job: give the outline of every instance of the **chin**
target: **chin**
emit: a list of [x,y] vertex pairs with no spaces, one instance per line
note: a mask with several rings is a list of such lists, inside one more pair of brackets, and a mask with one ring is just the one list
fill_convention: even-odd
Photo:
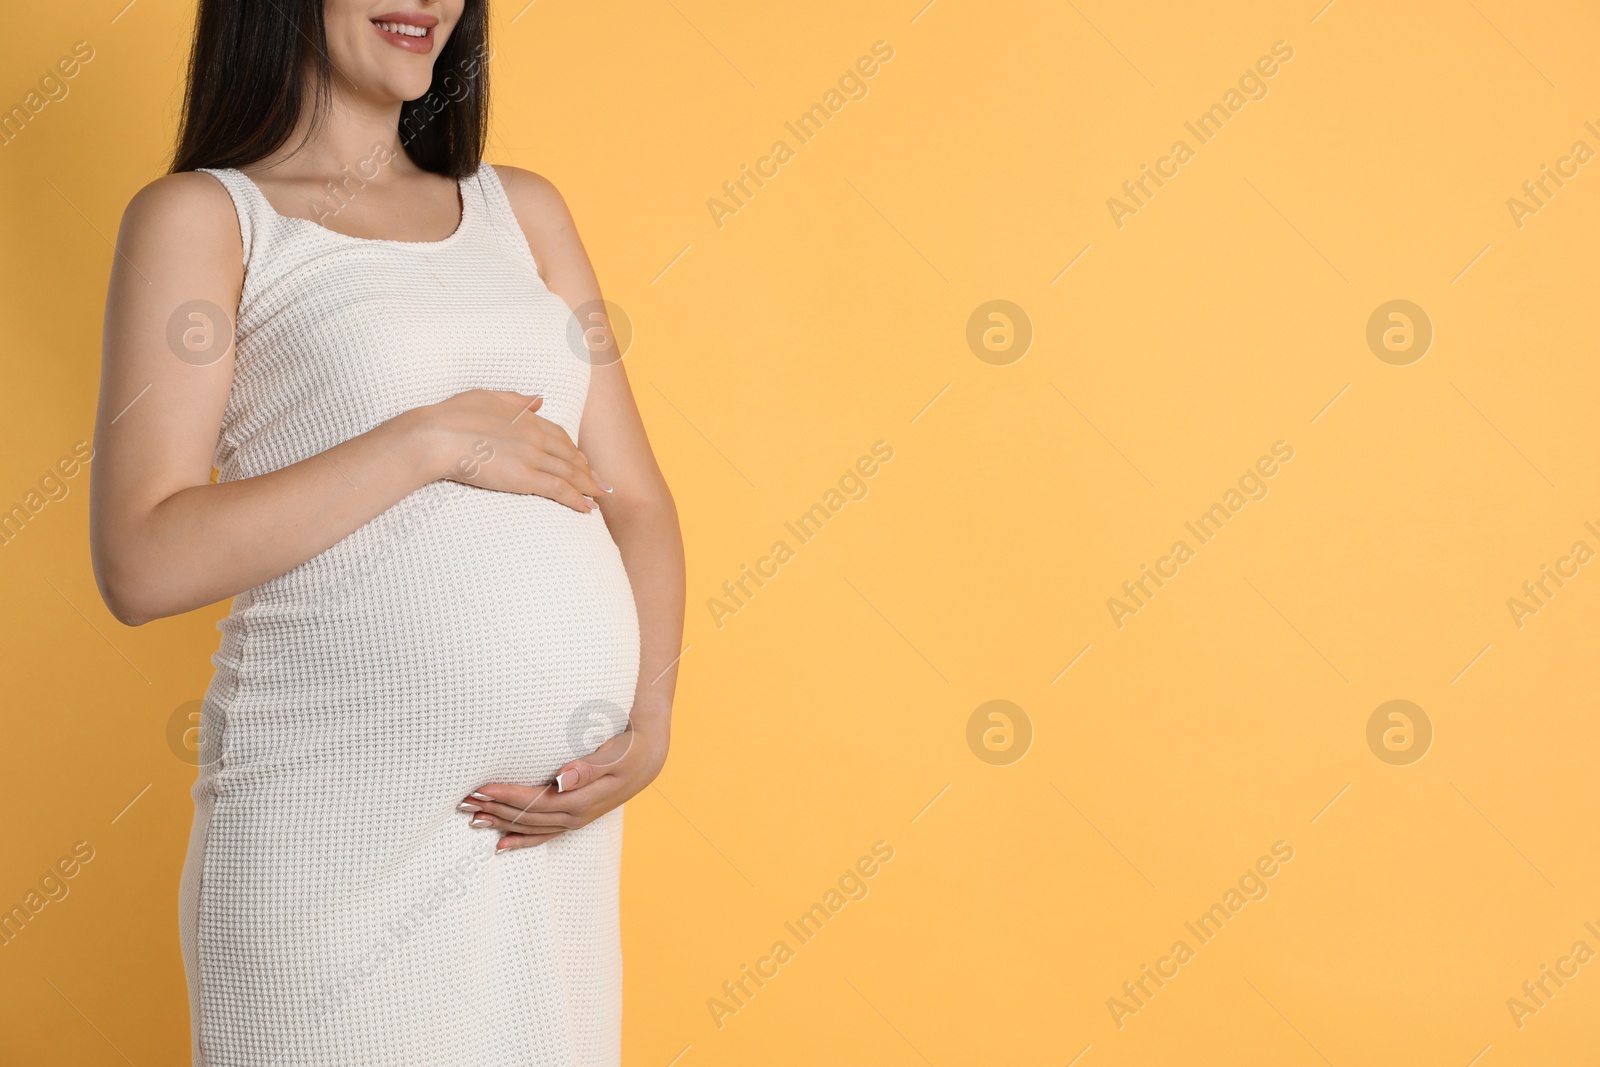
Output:
[[344,71],[355,88],[354,96],[371,104],[383,105],[408,102],[424,96],[429,92],[432,82],[431,68],[420,71],[410,70],[399,71],[377,64],[355,65],[354,69],[339,63],[334,55],[331,60]]
[[434,67],[461,15],[462,0],[435,2],[412,0],[326,0],[324,11],[330,58],[336,69],[342,70],[364,96],[391,101],[414,100],[426,94],[432,83]]
[[427,94],[432,84],[432,73],[431,68],[420,77],[410,72],[402,76],[393,76],[381,80],[378,92],[388,102],[404,102],[416,100]]

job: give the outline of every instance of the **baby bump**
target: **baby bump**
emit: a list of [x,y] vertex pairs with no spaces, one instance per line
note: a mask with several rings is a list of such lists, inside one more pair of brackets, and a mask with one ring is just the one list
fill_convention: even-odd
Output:
[[201,732],[223,737],[223,752],[212,759],[221,786],[260,774],[382,775],[420,786],[423,777],[467,791],[486,780],[536,781],[624,728],[639,670],[639,632],[634,600],[621,557],[598,512],[582,514],[547,500],[437,482],[333,548],[246,598],[226,621]]

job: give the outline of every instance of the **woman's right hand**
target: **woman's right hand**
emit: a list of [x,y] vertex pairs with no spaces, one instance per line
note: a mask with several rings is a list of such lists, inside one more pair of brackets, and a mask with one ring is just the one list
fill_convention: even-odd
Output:
[[544,399],[509,391],[477,389],[460,393],[441,402],[418,410],[421,431],[430,439],[429,454],[434,457],[437,477],[491,490],[547,497],[583,513],[594,509],[593,497],[612,490],[597,478],[587,461],[561,426],[536,414]]

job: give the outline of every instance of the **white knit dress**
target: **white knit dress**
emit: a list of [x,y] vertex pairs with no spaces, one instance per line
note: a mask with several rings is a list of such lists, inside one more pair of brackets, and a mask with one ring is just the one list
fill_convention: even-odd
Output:
[[[180,907],[196,1067],[615,1067],[620,1061],[619,867],[622,811],[534,848],[493,855],[498,832],[473,828],[455,805],[484,783],[548,784],[557,768],[623,728],[639,669],[639,630],[630,585],[603,518],[547,500],[440,481],[423,487],[313,559],[233,600],[203,706],[196,811]],[[486,164],[461,185],[460,229],[437,243],[357,239],[275,211],[243,173],[214,169],[238,208],[246,270],[237,323],[236,368],[215,458],[223,482],[257,476],[318,454],[403,412],[473,388],[511,389],[546,398],[540,414],[578,438],[590,373],[570,310],[544,285],[494,169]]]

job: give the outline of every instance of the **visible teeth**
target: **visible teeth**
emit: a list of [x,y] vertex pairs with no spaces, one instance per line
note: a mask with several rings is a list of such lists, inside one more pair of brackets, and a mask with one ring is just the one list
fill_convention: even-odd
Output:
[[376,24],[382,29],[388,32],[414,37],[422,37],[427,35],[427,28],[394,22],[377,22]]

